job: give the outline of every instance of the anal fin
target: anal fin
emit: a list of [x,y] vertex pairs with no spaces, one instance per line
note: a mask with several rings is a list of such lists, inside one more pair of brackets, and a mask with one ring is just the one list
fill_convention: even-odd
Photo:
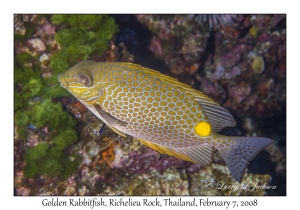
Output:
[[137,139],[142,143],[147,146],[163,154],[167,154],[171,156],[195,163],[196,163],[203,166],[209,165],[211,163],[213,155],[213,147],[209,145],[204,144],[199,146],[188,147],[184,148],[176,148],[163,146],[155,143],[140,139]]

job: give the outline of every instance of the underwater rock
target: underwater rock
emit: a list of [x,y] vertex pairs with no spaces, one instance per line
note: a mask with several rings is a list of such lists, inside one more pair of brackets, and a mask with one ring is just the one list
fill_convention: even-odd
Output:
[[176,196],[189,195],[188,188],[188,182],[187,178],[183,179],[180,174],[175,168],[171,167],[159,173],[157,170],[150,170],[149,172],[139,175],[128,181],[128,186],[123,189],[125,195],[154,196],[160,196],[164,195],[169,196]]
[[210,31],[205,32],[197,30],[194,25],[190,21],[187,15],[136,15],[137,20],[145,25],[154,35],[155,38],[152,39],[149,49],[154,53],[157,58],[163,60],[168,66],[172,72],[178,75],[183,72],[185,67],[190,65],[192,63],[196,63],[200,59],[203,54],[209,32]]
[[271,147],[266,148],[271,157],[271,161],[275,163],[276,164],[275,171],[276,173],[281,175],[286,176],[286,156],[276,144],[273,144],[269,146]]
[[252,69],[255,74],[260,74],[264,71],[265,67],[265,63],[263,58],[262,56],[258,56],[254,58],[251,64]]
[[159,56],[163,54],[162,48],[160,43],[158,39],[155,37],[153,37],[150,44],[149,49],[155,54]]
[[[157,170],[160,171],[173,166],[174,167],[182,167],[184,161],[181,160],[177,158],[166,155],[163,155],[154,150],[150,148],[139,147],[140,149],[136,151],[131,151],[129,152],[123,149],[126,149],[125,145],[123,144],[125,146],[115,147],[116,153],[122,154],[122,156],[121,160],[116,159],[116,162],[112,162],[111,167],[114,168],[122,168],[127,173],[136,174],[134,173],[140,174],[145,172],[152,168]],[[122,149],[122,151],[118,151],[118,149]]]
[[39,60],[41,64],[42,69],[47,69],[49,62],[49,58],[50,58],[49,54],[45,53],[43,53],[39,58]]
[[26,196],[30,195],[31,189],[28,187],[21,187],[17,189],[17,195],[22,196]]
[[130,62],[134,62],[134,55],[131,54],[128,50],[124,43],[120,42],[117,46],[112,40],[109,44],[109,46],[108,50],[104,51],[102,55],[100,56],[96,54],[93,54],[88,57],[88,60],[93,60],[98,62],[103,61],[115,61]]
[[225,72],[224,78],[225,77],[226,79],[230,79],[236,76],[241,74],[241,69],[239,67],[235,66],[230,70],[232,71],[228,72]]
[[268,79],[264,81],[259,85],[258,89],[258,93],[261,95],[269,95],[269,94],[274,87],[274,83],[275,83],[273,79],[272,78],[268,78]]
[[40,136],[36,133],[35,129],[34,131],[30,131],[29,129],[28,134],[26,146],[30,148],[33,147],[35,147],[38,143],[40,139]]
[[22,15],[18,14],[14,14],[14,33],[20,35],[25,35],[26,33],[26,26],[25,28],[23,20]]
[[29,46],[30,47],[34,50],[38,52],[44,52],[46,50],[46,46],[43,40],[39,38],[32,38],[28,40],[27,43]]
[[39,22],[37,21],[41,19],[38,18],[38,15],[34,14],[26,14],[22,15],[24,21],[27,22],[31,22],[36,24]]
[[[231,177],[229,169],[226,166],[218,164],[212,164],[197,172],[191,173],[187,173],[190,181],[189,194],[193,196],[216,196],[225,195],[229,196],[246,195],[250,196],[254,195],[257,196],[266,195],[268,190],[263,189],[259,189],[258,186],[269,186],[271,179],[270,175],[266,174],[267,175],[252,174],[245,172],[242,183],[239,183]],[[276,186],[272,186],[276,188]]]
[[85,145],[85,149],[87,154],[90,159],[91,159],[97,155],[101,150],[100,146],[96,143],[96,142],[93,141],[89,142]]
[[218,64],[217,65],[213,74],[210,74],[210,71],[207,71],[206,77],[213,80],[218,80],[224,75],[225,69],[222,65]]
[[249,118],[244,118],[243,128],[247,131],[245,132],[252,133],[253,133],[253,132],[256,127],[254,121],[253,123],[253,119],[252,119],[248,117]]
[[39,27],[38,26],[38,30],[37,32],[40,36],[44,36],[45,34],[45,36],[54,35],[56,34],[56,30],[55,26],[47,21],[48,22],[46,22],[42,25]]
[[232,67],[237,64],[237,62],[241,59],[242,55],[243,54],[247,52],[251,49],[251,45],[241,44],[239,44],[235,46],[230,52],[226,54],[221,56],[221,61],[220,59],[221,65],[225,68]]
[[224,100],[226,96],[226,92],[223,88],[222,86],[215,82],[216,83],[211,82],[207,79],[202,79],[201,82],[200,90],[204,92],[204,93],[208,95],[212,98],[217,102],[220,103]]
[[246,83],[243,82],[239,84],[229,84],[228,87],[228,98],[226,101],[226,106],[231,108],[232,109],[237,109],[241,103],[251,92],[251,87]]

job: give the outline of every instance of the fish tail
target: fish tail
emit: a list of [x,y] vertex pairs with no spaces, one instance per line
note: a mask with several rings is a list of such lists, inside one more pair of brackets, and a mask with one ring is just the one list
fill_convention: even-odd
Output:
[[238,182],[241,182],[245,170],[250,161],[263,149],[271,144],[273,140],[267,138],[257,137],[230,137],[218,135],[218,142],[215,146],[221,154],[233,176]]

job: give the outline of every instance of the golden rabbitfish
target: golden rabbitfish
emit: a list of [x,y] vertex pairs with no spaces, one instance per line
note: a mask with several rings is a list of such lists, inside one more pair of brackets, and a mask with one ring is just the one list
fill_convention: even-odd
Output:
[[258,137],[231,137],[223,136],[217,133],[224,127],[235,126],[235,121],[230,113],[203,93],[170,77],[153,70],[131,63],[82,61],[58,76],[59,82],[65,88],[85,105],[92,112],[114,131],[123,136],[129,135],[137,138],[144,144],[160,152],[205,166],[211,163],[213,155],[213,147],[219,150],[233,176],[237,181],[241,182],[245,169],[254,156],[264,148],[272,143],[270,139]]

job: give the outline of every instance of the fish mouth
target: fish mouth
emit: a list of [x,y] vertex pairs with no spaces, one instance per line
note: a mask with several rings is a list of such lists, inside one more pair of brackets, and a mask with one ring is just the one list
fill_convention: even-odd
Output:
[[67,83],[64,79],[64,75],[62,72],[60,75],[59,73],[58,80],[59,81],[61,86],[67,89],[68,88],[68,84]]

